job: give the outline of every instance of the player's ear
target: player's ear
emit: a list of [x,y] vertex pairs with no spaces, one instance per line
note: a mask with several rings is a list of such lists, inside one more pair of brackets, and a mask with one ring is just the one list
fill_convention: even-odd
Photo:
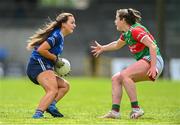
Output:
[[62,23],[61,26],[61,28],[64,28],[66,24],[67,23]]

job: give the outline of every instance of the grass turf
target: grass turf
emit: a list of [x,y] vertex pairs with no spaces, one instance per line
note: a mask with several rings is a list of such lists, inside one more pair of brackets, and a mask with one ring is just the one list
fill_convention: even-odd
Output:
[[137,88],[138,98],[140,106],[144,109],[145,115],[139,119],[135,120],[129,119],[130,107],[130,103],[126,94],[124,90],[121,106],[121,119],[103,119],[97,118],[107,112],[111,109],[111,83],[110,78],[99,78],[77,77],[71,77],[66,79],[71,83],[71,88],[68,94],[57,104],[59,109],[66,116],[63,118],[52,118],[49,114],[45,113],[45,118],[41,119],[33,119],[31,118],[41,97],[45,94],[42,88],[30,82],[28,78],[19,78],[15,79],[11,78],[5,79],[0,79],[0,124],[64,124],[180,124],[180,86],[179,81],[175,81],[161,80],[154,82],[142,82],[137,84]]

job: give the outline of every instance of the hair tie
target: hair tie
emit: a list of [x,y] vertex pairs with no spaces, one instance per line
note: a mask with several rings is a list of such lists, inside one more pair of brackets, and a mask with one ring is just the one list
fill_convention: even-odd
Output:
[[132,10],[133,9],[128,9],[128,15],[132,17],[131,18],[133,17],[134,19],[135,16]]
[[133,15],[131,10],[130,9],[126,10],[128,11],[128,14]]
[[130,13],[130,9],[127,9],[128,13]]

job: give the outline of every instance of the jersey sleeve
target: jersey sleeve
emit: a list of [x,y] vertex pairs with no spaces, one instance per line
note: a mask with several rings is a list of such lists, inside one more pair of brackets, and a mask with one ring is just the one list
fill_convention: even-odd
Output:
[[126,41],[124,39],[124,38],[123,34],[120,35],[120,40]]
[[48,36],[47,41],[51,47],[51,48],[54,47],[56,41],[56,37],[53,35],[49,37]]
[[140,28],[134,28],[132,31],[132,35],[133,39],[137,41],[138,42],[142,42],[143,39],[147,36],[148,36],[147,32]]

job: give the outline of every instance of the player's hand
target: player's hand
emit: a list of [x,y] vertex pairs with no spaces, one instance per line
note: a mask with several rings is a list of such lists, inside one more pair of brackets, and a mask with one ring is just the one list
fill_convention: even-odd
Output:
[[151,66],[147,73],[148,76],[153,78],[154,80],[157,74],[156,67],[154,65],[152,68]]
[[62,57],[61,59],[58,55],[57,58],[55,62],[55,66],[59,68],[62,68],[60,67],[64,66],[64,62],[62,61]]
[[103,46],[101,45],[96,41],[95,42],[95,46],[91,46],[92,51],[91,51],[93,54],[93,56],[98,57],[103,51]]

